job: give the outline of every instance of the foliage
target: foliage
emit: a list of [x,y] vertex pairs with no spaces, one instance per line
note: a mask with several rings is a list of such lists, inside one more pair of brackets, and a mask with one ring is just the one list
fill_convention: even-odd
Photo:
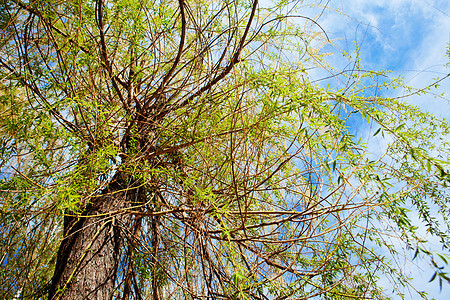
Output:
[[[156,299],[160,298],[295,299],[313,298],[334,299],[387,299],[390,293],[377,283],[380,277],[389,277],[396,293],[401,294],[410,282],[400,263],[392,263],[404,255],[396,245],[398,239],[418,256],[428,257],[439,283],[450,281],[441,267],[449,261],[447,255],[432,253],[417,233],[416,214],[432,237],[438,237],[444,250],[449,251],[449,124],[406,103],[403,98],[367,97],[368,80],[380,75],[357,67],[348,77],[352,84],[338,91],[316,85],[307,70],[325,65],[318,46],[329,41],[317,23],[300,15],[303,2],[280,1],[272,6],[246,1],[171,1],[123,0],[99,1],[2,0],[0,64],[1,186],[1,297],[46,298],[57,260],[58,247],[67,233],[63,219],[100,218],[88,213],[90,205],[99,205],[117,178],[127,183],[125,194],[137,189],[141,199],[108,214],[124,237],[113,293],[115,298]],[[356,121],[359,126],[377,126],[369,138],[355,137],[349,124]],[[403,88],[402,82],[393,80],[377,89]],[[367,143],[375,141],[383,144],[377,153],[371,153]]]

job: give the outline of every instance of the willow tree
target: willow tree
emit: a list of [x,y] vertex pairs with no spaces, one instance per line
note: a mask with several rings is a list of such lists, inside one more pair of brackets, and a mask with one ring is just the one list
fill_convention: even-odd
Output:
[[[0,280],[2,298],[95,299],[203,299],[273,299],[321,297],[326,299],[385,298],[386,292],[377,282],[380,276],[392,279],[392,287],[401,293],[408,280],[402,267],[391,262],[402,248],[392,246],[391,238],[401,239],[404,247],[415,250],[419,257],[427,257],[441,282],[449,279],[440,267],[446,260],[445,255],[435,256],[418,236],[406,208],[411,208],[448,250],[449,196],[445,189],[448,182],[448,124],[395,98],[365,97],[366,81],[378,74],[353,72],[351,89],[329,90],[316,85],[307,70],[325,65],[317,49],[328,38],[315,21],[302,16],[302,2],[282,3],[270,7],[254,1],[194,1],[100,0],[94,1],[2,0],[0,61],[1,91],[1,223],[2,231]],[[353,135],[347,123],[356,119],[378,127],[377,137],[385,136],[383,153],[370,153],[366,145]],[[432,215],[438,210],[441,218]]]

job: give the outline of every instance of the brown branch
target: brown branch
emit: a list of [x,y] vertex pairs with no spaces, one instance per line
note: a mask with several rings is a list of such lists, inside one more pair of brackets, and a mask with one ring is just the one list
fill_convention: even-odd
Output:
[[244,47],[246,39],[256,12],[256,9],[258,4],[258,0],[255,0],[253,3],[252,10],[246,27],[243,35],[239,43],[239,45],[230,62],[221,73],[214,78],[208,83],[181,103],[178,107],[182,107],[186,105],[193,99],[197,97],[206,91],[210,89],[227,75],[239,61],[239,57],[241,52]]
[[111,63],[108,56],[107,45],[106,45],[104,28],[103,19],[103,0],[97,0],[96,4],[97,8],[97,13],[96,15],[97,23],[100,35],[101,58],[110,77],[112,85],[118,96],[124,108],[128,112],[130,111],[127,104],[117,83],[116,79],[116,75],[114,75]]
[[132,283],[134,274],[134,265],[133,261],[134,257],[133,250],[133,243],[138,240],[139,231],[141,230],[142,224],[142,218],[143,217],[139,216],[135,219],[134,230],[133,235],[129,242],[128,249],[128,256],[129,260],[128,267],[126,275],[124,289],[122,298],[123,300],[127,300],[130,298],[131,288]]
[[86,139],[87,138],[83,131],[77,126],[63,117],[60,112],[53,108],[51,104],[41,93],[39,89],[35,84],[29,82],[19,73],[15,70],[9,66],[0,58],[0,64],[16,77],[16,79],[20,82],[27,88],[28,88],[43,101],[44,105],[48,108],[49,112],[53,115],[60,124],[70,131],[80,133],[81,136]]
[[87,54],[90,54],[90,51],[84,47],[78,44],[76,41],[69,37],[69,35],[63,32],[59,29],[46,20],[40,12],[31,6],[29,5],[24,4],[22,1],[18,0],[11,0],[15,3],[21,8],[39,17],[43,22],[65,38],[69,38],[68,40],[70,43],[76,46],[81,50]]
[[202,138],[185,143],[163,149],[159,149],[154,152],[150,153],[147,157],[147,158],[151,158],[157,156],[167,153],[174,152],[193,145],[201,142],[205,142],[207,140],[215,137],[219,137],[225,135],[239,132],[243,130],[244,129],[234,129],[236,130],[232,130],[224,132],[208,137]]
[[[151,221],[152,241],[152,252],[151,256],[152,276],[152,288],[153,296],[152,294],[154,300],[160,300],[158,289],[159,284],[157,279],[158,265],[159,265],[158,260],[158,250],[160,239],[160,232],[159,228],[160,224],[160,216],[153,216]],[[152,210],[159,210],[159,199],[156,199],[162,197],[159,192],[156,192],[154,196],[153,203],[154,201]]]
[[184,46],[185,39],[186,33],[186,24],[187,24],[186,20],[184,4],[184,0],[179,0],[180,11],[181,19],[181,25],[182,27],[180,41],[176,58],[172,66],[168,72],[164,77],[161,83],[157,89],[144,104],[142,109],[143,113],[148,107],[152,100],[159,96],[161,92],[165,87],[166,83],[168,83],[170,78],[175,70],[180,61]]

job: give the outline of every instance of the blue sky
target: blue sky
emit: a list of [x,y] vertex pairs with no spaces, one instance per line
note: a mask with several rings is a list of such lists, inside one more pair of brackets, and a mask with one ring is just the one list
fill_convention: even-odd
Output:
[[[450,41],[450,5],[448,0],[333,0],[329,1],[321,1],[327,8],[318,21],[335,45],[350,52],[354,49],[354,42],[355,38],[361,50],[361,55],[364,66],[373,70],[391,70],[393,76],[401,75],[405,78],[407,83],[416,87],[425,87],[433,82],[433,78],[442,77],[449,73],[450,69],[443,66],[450,61],[445,55],[447,46]],[[408,100],[424,109],[445,118],[450,119],[450,108],[447,101],[438,101],[430,97],[416,98]],[[450,80],[442,83],[439,92],[450,92]],[[336,56],[335,64],[339,65],[339,56]],[[347,63],[342,60],[341,64]]]
[[[308,11],[308,17],[317,17],[325,6],[323,12],[317,20],[333,42],[334,46],[344,51],[353,52],[355,39],[359,46],[363,65],[372,70],[390,70],[392,78],[400,75],[405,78],[406,83],[418,88],[423,88],[433,83],[435,78],[445,76],[450,72],[450,68],[444,65],[450,62],[446,54],[446,48],[450,42],[450,6],[448,0],[333,0],[329,1],[320,1],[321,7]],[[436,282],[428,283],[433,273],[426,262],[416,260],[412,263],[405,261],[405,268],[415,279],[413,283],[414,287],[427,292],[436,299],[449,299],[450,286],[445,282],[441,293]],[[450,106],[448,100],[440,98],[429,96],[411,97],[406,100],[424,110],[445,118],[450,122]],[[345,68],[348,61],[338,53],[327,60],[334,66]],[[437,95],[443,92],[447,94],[446,99],[450,94],[450,79],[441,82],[440,87],[435,91]],[[406,299],[415,299],[419,296],[406,294]],[[395,96],[401,96],[404,92],[399,90]],[[435,242],[436,250],[440,250],[439,244]],[[325,47],[325,51],[334,51],[329,47]],[[380,282],[388,284],[386,280],[382,278]],[[426,237],[426,230],[421,233]],[[406,253],[412,258],[413,253]]]

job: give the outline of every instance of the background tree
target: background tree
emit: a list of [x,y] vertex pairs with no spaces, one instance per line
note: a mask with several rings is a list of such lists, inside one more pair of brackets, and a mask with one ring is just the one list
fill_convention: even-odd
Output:
[[[440,267],[448,261],[445,255],[434,256],[417,236],[406,209],[412,205],[433,235],[440,237],[443,247],[448,250],[448,123],[405,104],[401,99],[364,97],[368,79],[379,75],[354,68],[351,88],[332,90],[319,87],[310,80],[306,70],[324,63],[316,48],[328,39],[313,20],[301,16],[301,2],[259,5],[257,1],[148,1],[144,0],[92,1],[35,1],[1,0],[1,166],[2,288],[4,298],[97,299],[233,298],[272,299],[321,297],[325,299],[384,298],[383,288],[377,285],[377,276],[392,276],[394,288],[409,284],[405,274],[390,262],[386,250],[396,257],[398,249],[391,244],[390,237],[400,237],[407,247],[428,256],[440,282],[450,280]],[[380,126],[375,134],[385,135],[389,143],[384,152],[375,157],[349,131],[348,122],[357,118]],[[304,20],[310,29],[300,29],[299,20]],[[431,214],[438,207],[442,221]],[[390,82],[386,87],[397,87],[402,83]]]

